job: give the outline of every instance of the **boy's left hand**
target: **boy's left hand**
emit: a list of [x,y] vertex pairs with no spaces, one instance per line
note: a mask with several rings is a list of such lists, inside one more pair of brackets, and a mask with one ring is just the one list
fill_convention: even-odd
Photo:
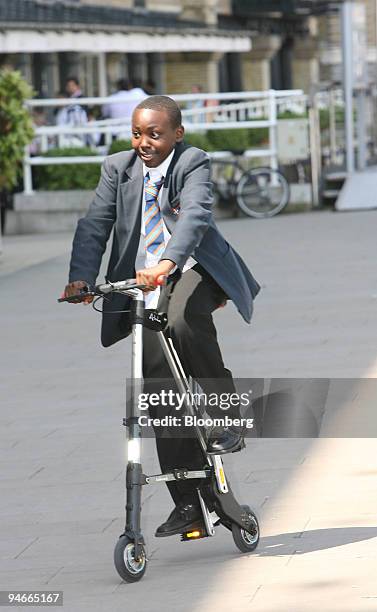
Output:
[[176,267],[175,263],[169,260],[161,260],[158,265],[149,268],[143,269],[136,271],[136,282],[139,284],[146,285],[146,287],[143,291],[147,293],[156,289],[157,285],[157,281],[159,277],[167,275]]

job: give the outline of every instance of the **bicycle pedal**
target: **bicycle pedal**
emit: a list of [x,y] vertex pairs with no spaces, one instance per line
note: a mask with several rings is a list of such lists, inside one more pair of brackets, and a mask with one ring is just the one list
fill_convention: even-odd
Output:
[[208,535],[205,530],[206,529],[200,528],[196,529],[193,529],[189,531],[185,532],[181,534],[181,541],[191,541],[201,539],[207,537],[208,537]]

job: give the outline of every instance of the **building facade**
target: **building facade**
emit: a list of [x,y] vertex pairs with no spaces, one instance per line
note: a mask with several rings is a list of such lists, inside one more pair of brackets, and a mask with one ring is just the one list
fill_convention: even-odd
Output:
[[[188,93],[195,84],[209,92],[224,91],[301,88],[308,92],[316,84],[340,81],[341,69],[339,2],[299,0],[158,0],[14,0],[0,0],[0,66],[9,66],[19,69],[33,86],[40,97],[54,97],[62,88],[67,77],[75,75],[79,78],[84,93],[89,96],[106,95],[112,91],[118,78],[127,78],[148,85],[150,91],[158,93]],[[377,63],[377,0],[359,0],[366,8],[367,54],[370,80],[374,81]]]

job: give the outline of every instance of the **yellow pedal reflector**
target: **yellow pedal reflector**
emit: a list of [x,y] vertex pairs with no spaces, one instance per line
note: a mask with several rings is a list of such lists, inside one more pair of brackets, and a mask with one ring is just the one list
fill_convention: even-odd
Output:
[[196,531],[188,532],[185,534],[187,538],[197,538],[201,536],[201,532],[198,530],[194,530]]
[[225,476],[223,468],[220,468],[219,470],[220,480],[223,485],[225,482]]

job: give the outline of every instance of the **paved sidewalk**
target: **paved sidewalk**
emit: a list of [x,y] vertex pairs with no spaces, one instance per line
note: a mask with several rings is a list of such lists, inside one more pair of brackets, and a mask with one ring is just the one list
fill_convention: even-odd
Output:
[[3,243],[3,251],[0,255],[0,277],[12,274],[13,273],[50,260],[61,255],[65,254],[69,251],[72,240],[72,235],[64,234],[52,234],[9,236],[2,237]]
[[[124,382],[129,370],[129,343],[104,350],[98,343],[99,316],[88,307],[57,305],[56,299],[65,284],[71,237],[60,234],[56,236],[5,238],[0,270],[2,326],[1,339],[2,369],[0,428],[0,590],[24,589],[64,590],[66,612],[146,611],[221,612],[360,612],[377,610],[376,562],[377,558],[377,445],[374,438],[280,439],[248,440],[246,450],[226,458],[227,471],[237,498],[255,507],[261,519],[262,539],[254,555],[239,555],[230,534],[222,527],[214,538],[181,544],[176,537],[158,540],[153,537],[154,529],[172,509],[164,486],[153,486],[144,493],[143,522],[150,564],[141,584],[124,585],[113,568],[112,552],[124,523],[124,433],[120,422],[124,414]],[[231,305],[216,314],[224,355],[229,366],[239,377],[377,377],[377,293],[375,232],[376,212],[338,214],[322,213],[287,215],[263,221],[243,219],[219,223],[223,232],[242,254],[264,286],[256,304],[253,325],[247,328]],[[145,470],[151,474],[158,470],[153,441],[144,442]],[[345,419],[346,407],[338,412],[335,427]],[[354,395],[361,393],[355,381]]]

